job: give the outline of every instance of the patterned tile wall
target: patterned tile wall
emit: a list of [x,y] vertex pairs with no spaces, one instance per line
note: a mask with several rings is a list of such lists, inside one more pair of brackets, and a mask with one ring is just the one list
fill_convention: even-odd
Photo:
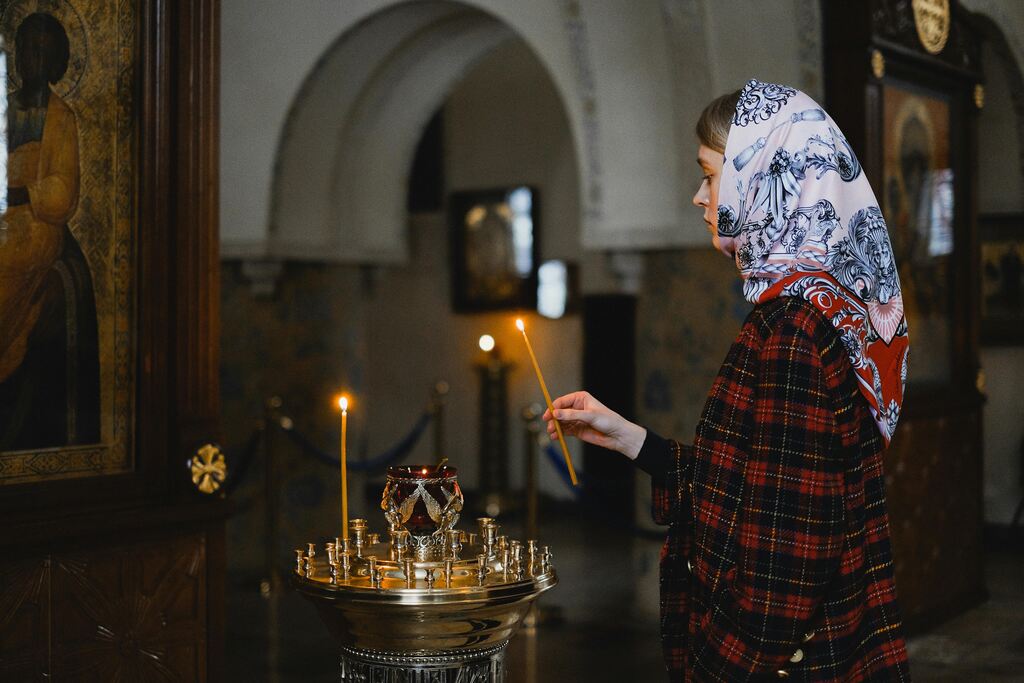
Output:
[[[316,397],[331,397],[342,385],[358,392],[364,380],[365,342],[361,337],[363,312],[362,277],[358,268],[285,263],[273,296],[255,297],[238,261],[222,263],[221,404],[224,439],[231,465],[237,466],[253,431],[258,427],[266,397],[279,396],[283,401],[282,412],[295,417],[297,427],[315,443],[323,447],[337,443],[338,411],[328,400],[319,401]],[[271,443],[282,468],[279,558],[291,557],[290,546],[299,541],[316,540],[312,534],[332,527],[337,514],[337,478],[327,466],[303,456],[278,432],[271,432]],[[231,570],[260,570],[265,552],[264,539],[263,450],[257,450],[238,489],[231,494],[240,508],[228,525],[227,550]]]
[[642,422],[663,436],[690,442],[710,386],[734,338],[751,307],[742,297],[739,277],[734,265],[718,252],[710,248],[661,252],[647,256],[643,287],[639,297],[637,331],[638,413]]

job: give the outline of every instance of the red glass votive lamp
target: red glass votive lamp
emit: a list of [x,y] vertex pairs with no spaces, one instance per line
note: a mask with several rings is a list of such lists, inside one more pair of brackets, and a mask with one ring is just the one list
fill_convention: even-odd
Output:
[[455,526],[463,506],[464,499],[457,480],[457,468],[446,465],[405,465],[388,467],[387,481],[382,498],[381,506],[392,530],[406,529],[418,547],[429,545],[429,539],[443,537],[444,533]]

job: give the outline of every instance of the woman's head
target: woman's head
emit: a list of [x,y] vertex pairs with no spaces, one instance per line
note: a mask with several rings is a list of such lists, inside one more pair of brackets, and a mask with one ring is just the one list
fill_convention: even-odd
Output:
[[718,193],[726,145],[732,120],[741,91],[738,90],[712,100],[701,113],[696,125],[696,132],[699,142],[697,161],[702,170],[702,182],[693,200],[694,205],[703,208],[703,218],[711,234],[714,246],[731,258],[731,252],[722,249],[717,232]]
[[23,82],[27,84],[57,83],[64,75],[67,70],[70,56],[70,48],[68,36],[60,21],[50,14],[38,12],[29,15],[22,21],[17,30],[15,39],[16,65]]
[[888,443],[899,416],[907,370],[907,328],[896,263],[881,210],[856,155],[836,122],[807,94],[789,86],[751,79],[733,101],[714,100],[705,110],[697,127],[702,167],[719,173],[706,180],[694,201],[703,207],[709,226],[714,222],[715,245],[726,254],[732,252],[742,281],[743,296],[749,303],[762,304],[781,297],[801,298],[820,310],[841,335],[861,390],[871,408],[880,434]]
[[724,154],[731,124],[741,92],[739,89],[735,91],[718,97],[711,101],[703,110],[696,124],[696,133],[700,144],[720,154]]

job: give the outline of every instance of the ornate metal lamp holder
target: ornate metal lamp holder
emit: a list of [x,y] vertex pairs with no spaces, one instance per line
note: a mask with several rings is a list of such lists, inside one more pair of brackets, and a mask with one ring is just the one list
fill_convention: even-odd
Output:
[[389,467],[381,507],[389,526],[389,534],[399,546],[408,546],[419,560],[443,558],[448,534],[454,527],[463,508],[464,498],[457,481],[457,472],[454,467],[440,466],[405,466]]
[[350,537],[327,543],[322,552],[312,543],[297,551],[293,583],[314,604],[323,620],[341,645],[342,681],[461,683],[500,683],[504,682],[504,652],[535,599],[558,582],[548,549],[529,539],[525,545],[500,534],[500,528],[493,518],[479,518],[476,531],[466,533],[455,528],[464,502],[455,467],[424,465],[389,468],[381,506],[389,526],[387,540],[370,531],[365,520],[350,520]]

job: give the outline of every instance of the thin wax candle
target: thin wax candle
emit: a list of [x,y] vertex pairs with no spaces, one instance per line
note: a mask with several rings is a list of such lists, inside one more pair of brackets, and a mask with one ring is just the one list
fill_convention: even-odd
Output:
[[[525,330],[525,325],[521,319],[516,319],[516,325],[522,335],[543,394],[548,409],[553,415],[555,410],[553,405],[552,400],[530,342]],[[578,486],[577,478],[562,430],[559,422],[556,418],[554,422],[559,443],[561,447],[567,468],[573,485]]]
[[347,488],[347,423],[348,401],[347,397],[341,396],[338,401],[339,406],[342,412],[340,454],[341,496],[342,501],[341,505],[342,521],[342,539],[347,540],[349,536]]

